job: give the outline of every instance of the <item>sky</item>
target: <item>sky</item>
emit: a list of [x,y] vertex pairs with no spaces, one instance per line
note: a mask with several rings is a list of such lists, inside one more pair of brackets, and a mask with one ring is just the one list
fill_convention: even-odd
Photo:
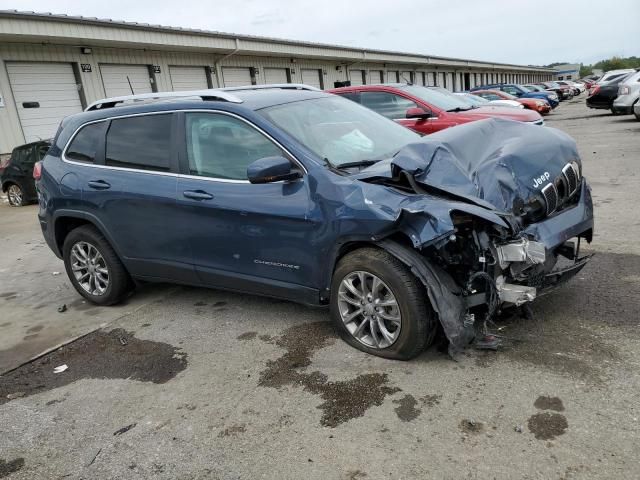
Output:
[[0,8],[94,17],[298,40],[395,51],[527,65],[545,65],[553,62],[590,63],[613,56],[640,56],[640,0],[617,0],[606,3],[584,0],[332,0],[116,0],[0,0]]

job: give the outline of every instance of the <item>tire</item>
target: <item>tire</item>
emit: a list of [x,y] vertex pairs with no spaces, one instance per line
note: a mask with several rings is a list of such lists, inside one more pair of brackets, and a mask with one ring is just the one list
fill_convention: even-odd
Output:
[[[404,264],[384,250],[373,248],[362,248],[344,256],[338,263],[333,276],[331,287],[330,312],[335,329],[344,341],[355,348],[367,353],[386,358],[401,360],[409,360],[416,357],[432,343],[437,329],[434,313],[428,300],[426,289]],[[358,296],[344,284],[343,280],[356,290],[362,291],[362,277],[367,285],[363,290],[371,292],[375,277],[383,283],[374,297],[386,305],[375,309],[376,302],[372,303],[364,296],[365,306],[358,305]],[[395,339],[392,341],[381,332],[380,322]],[[362,313],[356,314],[353,321],[344,322],[343,317],[353,316],[359,309]],[[400,323],[387,320],[399,316]],[[395,306],[387,306],[395,298]],[[379,340],[378,345],[374,345],[375,337]]]
[[7,190],[7,194],[10,206],[16,207],[20,207],[26,205],[26,203],[24,195],[24,191],[20,185],[16,183],[13,183],[8,186]]
[[640,121],[640,114],[636,113],[634,113],[635,117],[637,121]]
[[[123,300],[131,290],[132,282],[128,273],[112,247],[101,233],[91,225],[85,225],[72,230],[66,237],[63,247],[63,256],[66,272],[75,289],[86,299],[92,303],[103,306],[115,304]],[[81,263],[81,255],[78,250],[88,254],[89,258],[96,256],[95,262]],[[90,278],[82,283],[75,275],[83,276],[86,272]],[[95,280],[91,280],[91,272],[94,272]],[[95,255],[96,251],[100,258]]]

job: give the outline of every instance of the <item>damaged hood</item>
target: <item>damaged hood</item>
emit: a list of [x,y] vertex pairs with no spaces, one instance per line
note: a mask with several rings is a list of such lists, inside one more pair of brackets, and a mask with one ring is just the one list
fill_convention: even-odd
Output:
[[571,137],[556,129],[500,119],[486,119],[443,130],[404,147],[391,159],[382,161],[360,172],[352,177],[365,181],[376,178],[397,178],[409,174],[417,183],[433,192],[443,192],[483,207],[500,211],[521,214],[524,205],[541,197],[541,189],[558,178],[568,163],[576,162],[580,168],[580,161],[575,142]]

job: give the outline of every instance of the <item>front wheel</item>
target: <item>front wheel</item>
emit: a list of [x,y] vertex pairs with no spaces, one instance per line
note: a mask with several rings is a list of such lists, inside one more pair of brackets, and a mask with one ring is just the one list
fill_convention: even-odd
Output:
[[337,331],[348,344],[362,351],[381,357],[403,360],[408,360],[417,356],[432,343],[436,330],[434,314],[428,301],[425,288],[406,266],[384,250],[369,248],[363,248],[348,254],[339,261],[332,280],[330,308],[332,320]]
[[86,225],[71,231],[65,239],[63,247],[63,255],[66,272],[74,287],[82,296],[94,304],[103,305],[109,305],[117,303],[124,299],[131,287],[131,281],[128,273],[112,247],[100,232],[92,226]]
[[7,190],[7,194],[10,205],[14,207],[20,207],[25,205],[24,193],[20,185],[16,184],[11,184]]

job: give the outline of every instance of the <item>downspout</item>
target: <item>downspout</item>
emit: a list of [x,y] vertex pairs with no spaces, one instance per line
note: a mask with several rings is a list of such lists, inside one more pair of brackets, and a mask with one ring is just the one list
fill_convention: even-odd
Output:
[[220,63],[232,56],[236,54],[240,49],[240,40],[237,38],[235,38],[235,49],[229,53],[220,58],[214,62],[214,67],[216,72],[218,88],[223,88],[222,82],[223,82],[222,72],[221,68]]

